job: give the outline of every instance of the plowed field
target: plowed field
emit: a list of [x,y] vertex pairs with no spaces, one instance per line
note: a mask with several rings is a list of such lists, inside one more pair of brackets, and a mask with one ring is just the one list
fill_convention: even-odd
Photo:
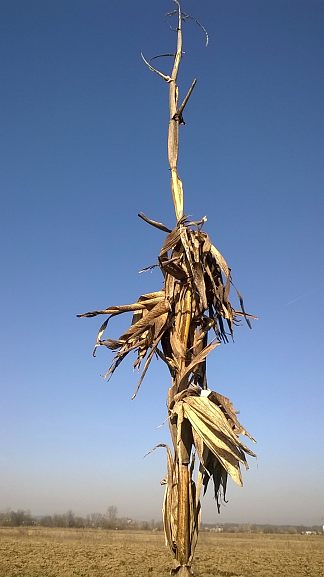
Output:
[[[171,564],[170,555],[164,544],[164,539],[162,533],[61,529],[21,528],[14,529],[0,528],[0,577],[160,577],[168,575]],[[324,577],[324,536],[290,535],[218,534],[201,532],[193,566],[196,577]]]

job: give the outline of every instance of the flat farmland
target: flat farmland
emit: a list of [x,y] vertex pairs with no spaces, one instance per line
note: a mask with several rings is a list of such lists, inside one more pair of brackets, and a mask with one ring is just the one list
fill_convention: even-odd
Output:
[[[19,528],[0,528],[0,577],[142,577],[160,577],[168,575],[171,563],[171,558],[164,544],[164,539],[162,533],[67,529]],[[303,535],[222,534],[201,532],[193,567],[196,577],[324,577],[324,536]]]

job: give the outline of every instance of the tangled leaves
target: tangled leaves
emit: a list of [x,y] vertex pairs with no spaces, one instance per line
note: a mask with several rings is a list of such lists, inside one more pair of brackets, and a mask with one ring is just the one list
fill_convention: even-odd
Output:
[[[167,447],[168,470],[163,511],[165,536],[176,563],[174,573],[185,564],[184,547],[180,542],[179,524],[182,514],[180,507],[187,499],[189,510],[189,524],[190,560],[193,555],[197,539],[200,519],[200,490],[206,491],[209,481],[213,480],[215,497],[219,511],[221,497],[225,500],[228,474],[237,484],[242,485],[240,465],[248,466],[246,455],[256,456],[238,437],[242,434],[254,440],[239,423],[234,409],[229,399],[207,388],[206,358],[213,349],[233,337],[234,327],[243,317],[250,326],[250,318],[256,318],[245,312],[243,299],[236,289],[241,308],[236,310],[230,302],[231,272],[224,258],[201,229],[206,219],[190,223],[186,217],[181,218],[173,230],[140,214],[146,222],[167,233],[156,264],[161,270],[164,281],[162,290],[142,295],[134,304],[115,306],[78,315],[84,317],[108,315],[98,332],[94,353],[100,345],[116,352],[113,361],[105,376],[110,377],[121,362],[132,351],[136,352],[135,368],[143,367],[134,397],[137,393],[154,355],[158,355],[166,364],[173,379],[168,398],[169,421],[174,453]],[[133,312],[132,324],[118,339],[104,338],[104,334],[111,318],[126,312]],[[195,454],[199,460],[196,483],[193,478],[195,471]],[[184,477],[187,488],[183,495]],[[214,337],[208,340],[210,331]]]
[[[204,368],[206,355],[222,341],[227,342],[229,337],[233,337],[233,327],[242,315],[250,325],[249,316],[244,310],[242,298],[239,294],[242,310],[235,310],[229,300],[231,281],[230,269],[222,255],[212,244],[207,234],[201,231],[199,227],[183,218],[172,231],[168,233],[159,255],[158,262],[164,278],[164,286],[162,290],[142,295],[134,304],[114,306],[77,315],[81,317],[91,317],[99,315],[109,315],[99,329],[94,351],[100,346],[105,346],[116,353],[112,363],[105,376],[110,377],[121,362],[131,350],[138,353],[133,367],[139,368],[144,360],[144,366],[138,386],[139,388],[155,353],[164,360],[181,389],[191,383],[197,384],[204,388]],[[133,312],[132,322],[128,330],[117,339],[103,338],[104,333],[111,318],[126,312]],[[177,322],[186,312],[190,326],[190,348],[186,347],[181,334],[177,328]],[[215,341],[207,346],[207,335],[210,330],[214,331]],[[164,225],[147,220],[152,223],[168,231]],[[185,366],[180,362],[185,359]]]

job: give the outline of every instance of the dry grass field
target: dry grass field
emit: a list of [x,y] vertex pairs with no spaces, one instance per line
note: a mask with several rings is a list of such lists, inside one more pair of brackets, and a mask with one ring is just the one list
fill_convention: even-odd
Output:
[[[0,528],[0,577],[160,577],[169,575],[170,561],[169,553],[164,544],[164,539],[162,533],[64,529],[22,528]],[[229,534],[202,533],[196,552],[194,567],[196,577],[324,577],[324,536]]]

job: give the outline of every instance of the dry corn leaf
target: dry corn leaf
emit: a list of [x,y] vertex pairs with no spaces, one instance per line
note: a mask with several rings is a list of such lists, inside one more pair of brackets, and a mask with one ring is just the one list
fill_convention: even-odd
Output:
[[220,407],[225,414],[229,420],[233,422],[233,424],[237,430],[238,434],[242,434],[246,436],[255,443],[256,441],[244,427],[240,423],[237,418],[237,412],[234,408],[232,403],[230,399],[214,391],[210,391],[212,392],[208,395],[208,399]]
[[226,494],[228,473],[224,468],[218,459],[207,449],[206,469],[204,472],[203,482],[204,486],[204,494],[206,493],[207,487],[210,480],[212,478],[214,485],[214,495],[216,502],[218,513],[220,513],[220,502],[221,498],[226,503]]
[[120,337],[120,340],[126,341],[130,338],[135,338],[140,335],[144,331],[146,331],[149,327],[153,326],[156,318],[165,313],[170,311],[170,306],[169,302],[165,299],[158,302],[146,315],[134,324],[130,326],[128,330]]
[[93,317],[98,315],[107,314],[112,316],[124,313],[125,312],[131,312],[137,310],[141,310],[145,308],[152,307],[164,299],[164,292],[163,295],[159,297],[153,298],[149,300],[144,303],[138,302],[127,305],[112,306],[106,309],[79,314],[77,316],[78,318],[89,317]]
[[215,260],[219,266],[226,277],[230,277],[230,270],[226,262],[226,261],[222,255],[215,246],[211,244],[210,251]]
[[220,342],[214,340],[208,345],[198,354],[194,357],[190,364],[186,367],[184,369],[180,376],[179,387],[180,391],[182,389],[186,379],[187,379],[190,373],[196,365],[202,362],[213,349],[220,345]]
[[203,268],[201,263],[194,262],[192,266],[193,274],[193,279],[194,285],[199,295],[201,306],[201,313],[203,313],[208,307],[206,293],[206,291]]
[[243,463],[247,469],[246,452],[254,457],[254,453],[240,441],[233,431],[231,425],[224,414],[221,409],[206,397],[199,397],[193,394],[176,401],[172,409],[172,414],[178,414],[183,412],[184,417],[188,419],[192,426],[193,432],[193,438],[197,453],[202,464],[207,469],[207,465],[204,456],[204,444],[219,461],[223,467],[231,476],[235,482],[241,485],[242,481],[239,464]]
[[180,231],[178,227],[175,227],[167,236],[162,247],[159,255],[161,259],[166,256],[169,251],[173,249],[177,245],[180,240],[180,235],[181,237]]
[[[256,456],[243,442],[239,440],[233,429],[233,428],[221,409],[207,397],[190,396],[184,400],[193,408],[195,412],[205,420],[212,429],[216,423],[219,435],[223,434],[224,436],[232,439],[232,442],[236,445],[238,441],[241,450],[254,457]],[[243,428],[239,423],[239,427],[243,430]]]

